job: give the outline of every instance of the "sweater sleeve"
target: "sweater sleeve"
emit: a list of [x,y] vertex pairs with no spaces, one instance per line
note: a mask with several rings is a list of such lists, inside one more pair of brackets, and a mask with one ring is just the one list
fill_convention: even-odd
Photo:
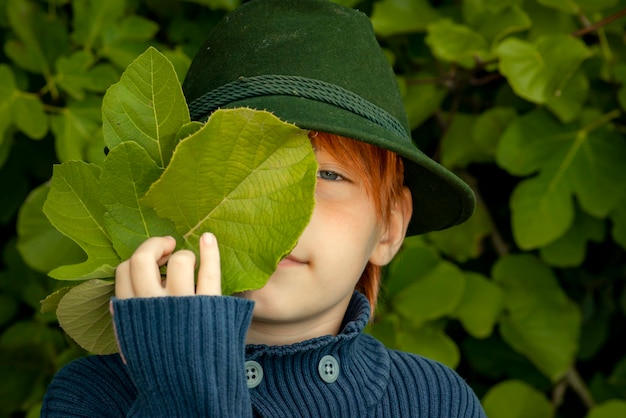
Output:
[[[107,376],[101,369],[98,373],[81,373],[74,367],[56,376],[46,395],[42,416],[141,417],[250,417],[252,412],[244,369],[245,359],[245,338],[252,314],[253,303],[239,298],[229,297],[192,296],[186,297],[141,298],[121,300],[113,299],[114,321],[121,350],[127,363],[120,369],[130,377],[135,395],[131,403],[125,407],[109,403],[111,410],[104,412],[102,402],[97,401],[72,403],[77,400],[67,393],[84,391],[86,385],[110,390],[106,395],[93,393],[95,397],[112,397],[110,391],[121,391],[120,387],[101,380]],[[129,403],[116,397],[116,402]],[[68,410],[75,415],[67,415]]]

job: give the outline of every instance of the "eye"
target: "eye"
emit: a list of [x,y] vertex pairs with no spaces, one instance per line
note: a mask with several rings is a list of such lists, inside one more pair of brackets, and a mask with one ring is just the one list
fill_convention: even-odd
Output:
[[338,181],[343,180],[343,177],[339,174],[333,171],[327,170],[321,170],[317,172],[317,177],[324,180],[334,181]]

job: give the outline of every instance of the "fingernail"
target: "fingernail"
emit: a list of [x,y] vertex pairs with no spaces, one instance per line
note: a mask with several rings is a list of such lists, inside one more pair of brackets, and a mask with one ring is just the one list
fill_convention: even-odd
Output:
[[215,237],[212,233],[206,232],[202,234],[201,238],[204,244],[207,245],[212,245],[215,241]]

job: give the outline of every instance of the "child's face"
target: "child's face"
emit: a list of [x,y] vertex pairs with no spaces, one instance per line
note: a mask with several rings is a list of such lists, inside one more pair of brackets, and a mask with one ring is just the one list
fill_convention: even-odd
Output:
[[315,152],[319,167],[318,178],[315,195],[316,203],[311,220],[291,254],[281,262],[263,289],[246,292],[241,296],[256,301],[251,331],[256,327],[281,326],[299,328],[311,333],[308,338],[338,332],[338,329],[326,329],[339,326],[356,285],[368,261],[378,265],[386,264],[393,255],[387,237],[387,228],[378,217],[373,202],[367,194],[361,179],[322,149]]

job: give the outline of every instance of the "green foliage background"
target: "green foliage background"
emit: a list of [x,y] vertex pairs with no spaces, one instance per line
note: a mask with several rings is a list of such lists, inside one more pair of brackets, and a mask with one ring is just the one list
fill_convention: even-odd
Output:
[[[527,417],[569,417],[605,418],[626,416],[626,351],[621,341],[626,330],[626,116],[626,73],[625,0],[341,0],[367,13],[398,75],[416,141],[429,154],[462,176],[475,188],[479,200],[476,214],[466,225],[408,240],[399,257],[386,271],[378,316],[369,330],[391,346],[431,356],[459,370],[480,397],[490,418]],[[63,285],[45,274],[55,267],[80,261],[81,252],[49,226],[41,210],[54,163],[80,159],[100,165],[103,159],[101,103],[105,88],[117,81],[125,68],[149,46],[155,46],[172,61],[181,80],[197,47],[217,20],[240,2],[235,0],[0,0],[0,185],[3,191],[0,219],[2,253],[0,277],[0,417],[35,417],[47,384],[60,366],[85,353],[58,328],[54,313],[40,313],[40,300]]]

